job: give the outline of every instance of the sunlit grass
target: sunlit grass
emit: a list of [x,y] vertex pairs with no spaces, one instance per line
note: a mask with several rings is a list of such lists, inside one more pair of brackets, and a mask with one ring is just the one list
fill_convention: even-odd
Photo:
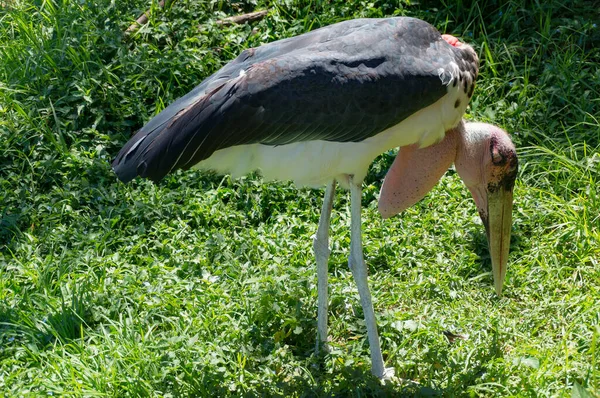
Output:
[[[452,396],[568,396],[600,393],[600,74],[600,31],[592,2],[445,2],[336,1],[332,2],[213,2],[179,1],[161,12],[155,5],[149,23],[126,41],[121,34],[150,2],[132,0],[123,2],[0,2],[0,392],[10,396],[312,396],[429,395]],[[191,171],[176,173],[157,186],[145,180],[126,185],[118,183],[108,164],[120,147],[144,122],[244,49],[353,17],[378,17],[389,15],[415,15],[474,44],[483,64],[468,118],[499,124],[511,133],[519,149],[520,169],[516,187],[510,266],[502,299],[493,293],[485,233],[466,188],[452,170],[419,204],[390,220],[382,220],[375,209],[381,182],[394,153],[383,154],[374,164],[364,186],[364,244],[386,365],[395,367],[398,376],[415,383],[383,386],[370,376],[370,362],[362,311],[347,263],[349,243],[349,204],[346,192],[337,194],[331,228],[330,293],[331,354],[313,357],[316,328],[316,276],[311,247],[323,193],[318,190],[298,190],[286,183],[264,184],[254,175],[238,180]],[[269,16],[253,26],[218,27],[214,21],[224,16],[269,7]],[[462,336],[450,341],[443,332]]]

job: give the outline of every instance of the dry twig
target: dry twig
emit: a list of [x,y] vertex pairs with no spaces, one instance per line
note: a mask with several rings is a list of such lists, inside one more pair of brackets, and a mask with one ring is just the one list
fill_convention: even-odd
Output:
[[[261,20],[268,14],[268,10],[263,10],[234,16],[225,18],[217,21],[217,25],[224,26],[229,26],[235,24],[243,24],[247,22],[249,23]],[[148,22],[149,18],[150,9],[143,13],[138,17],[136,21],[129,26],[125,32],[125,35],[128,36],[135,32],[141,26]],[[161,0],[158,5],[161,9],[165,7],[166,0]]]
[[[125,32],[125,35],[128,36],[135,32],[141,26],[147,23],[149,19],[150,8],[149,10],[143,13],[138,17],[136,21],[129,26]],[[166,1],[167,0],[161,0],[158,4],[160,8],[164,8]]]
[[229,17],[215,22],[219,25],[223,26],[227,26],[235,24],[243,24],[247,22],[253,22],[258,21],[264,18],[268,14],[268,10],[263,10],[240,15]]

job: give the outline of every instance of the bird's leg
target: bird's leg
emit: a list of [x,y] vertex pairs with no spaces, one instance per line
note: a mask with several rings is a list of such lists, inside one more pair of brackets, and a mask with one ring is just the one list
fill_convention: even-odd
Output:
[[335,193],[336,181],[332,180],[326,187],[320,218],[316,235],[313,240],[313,245],[317,267],[318,287],[318,306],[317,329],[318,329],[315,352],[318,354],[321,343],[325,350],[329,349],[327,345],[328,333],[328,262],[330,251],[328,245],[329,235],[330,217],[333,205],[334,193]]
[[372,362],[372,373],[380,379],[387,378],[393,375],[393,369],[385,369],[382,356],[375,315],[367,280],[367,269],[364,261],[361,232],[361,200],[362,188],[360,183],[355,183],[351,175],[349,181],[351,196],[351,241],[349,262],[349,266],[352,272],[359,292],[361,304],[363,309],[367,330]]

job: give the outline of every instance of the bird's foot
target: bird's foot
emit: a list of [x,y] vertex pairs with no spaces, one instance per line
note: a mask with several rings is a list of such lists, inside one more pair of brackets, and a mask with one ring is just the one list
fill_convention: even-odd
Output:
[[380,379],[383,384],[390,382],[392,382],[396,380],[396,369],[392,368],[385,368],[383,371],[383,375]]
[[382,385],[390,384],[407,386],[420,387],[421,384],[413,380],[401,378],[395,375],[395,368],[392,367],[388,368],[384,368],[383,376],[379,377],[379,379]]
[[390,382],[394,382],[398,381],[398,380],[395,375],[395,368],[391,367],[387,368],[384,368],[382,374],[380,375],[375,374],[375,376],[379,379],[382,384],[386,384]]
[[385,368],[384,371],[383,379],[391,379],[395,377],[395,368],[391,367],[387,368]]

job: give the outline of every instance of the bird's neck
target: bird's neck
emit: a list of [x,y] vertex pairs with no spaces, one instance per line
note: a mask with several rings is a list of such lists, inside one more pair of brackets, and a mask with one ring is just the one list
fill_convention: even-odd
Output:
[[401,147],[395,160],[386,175],[381,191],[379,202],[379,212],[385,218],[390,217],[411,206],[425,196],[439,180],[456,158],[458,143],[464,128],[461,121],[459,127],[448,131],[441,142],[421,149],[416,145]]

